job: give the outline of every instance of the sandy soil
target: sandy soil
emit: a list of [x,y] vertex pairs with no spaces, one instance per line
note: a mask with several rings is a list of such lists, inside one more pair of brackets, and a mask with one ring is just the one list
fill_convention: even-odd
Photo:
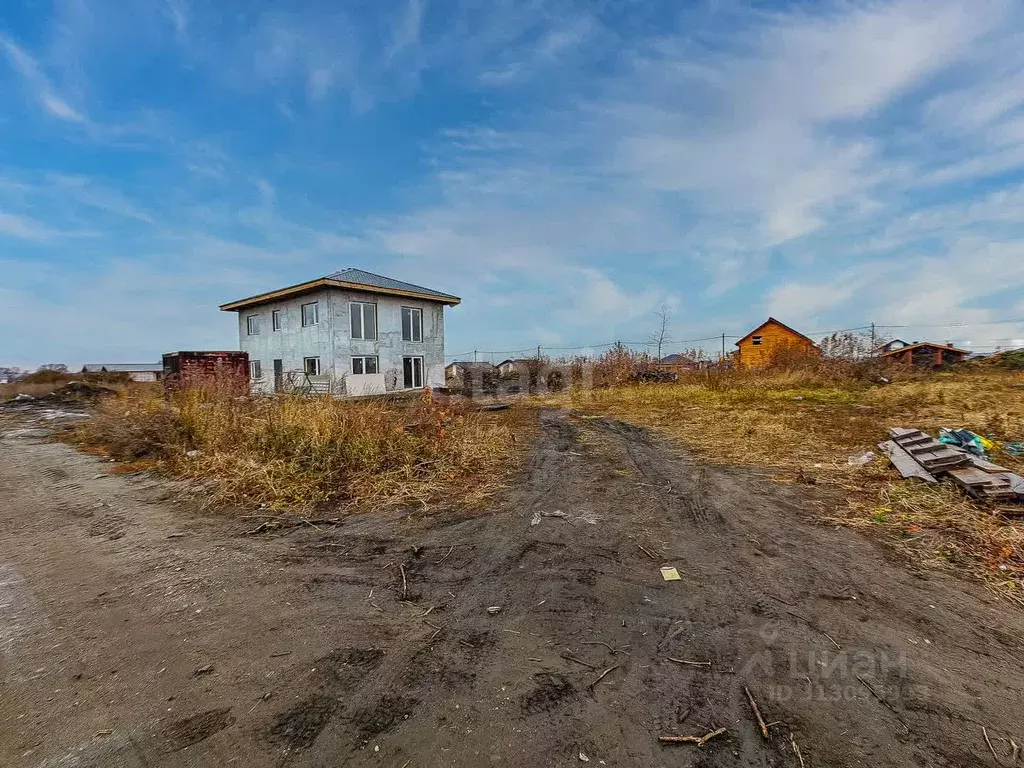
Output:
[[[246,536],[260,521],[199,513],[174,484],[154,478],[108,475],[110,464],[22,433],[0,443],[0,766],[573,766],[800,766],[794,741],[806,766],[997,766],[981,729],[1008,766],[1012,739],[1023,746],[1024,615],[975,586],[936,572],[916,572],[858,533],[815,526],[807,518],[830,501],[813,488],[775,484],[760,473],[703,466],[642,431],[617,423],[547,411],[528,465],[494,511],[469,517],[452,511],[354,517],[335,527],[309,525]],[[661,735],[699,735],[726,728],[703,746],[659,744]],[[763,738],[743,688],[748,687],[770,728]],[[682,579],[663,581],[660,566],[674,566]]]

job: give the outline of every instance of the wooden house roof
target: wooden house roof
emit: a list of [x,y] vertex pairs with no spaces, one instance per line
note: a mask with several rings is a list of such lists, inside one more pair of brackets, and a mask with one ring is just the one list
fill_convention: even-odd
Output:
[[885,353],[881,356],[893,356],[913,349],[922,348],[938,349],[965,354],[970,354],[970,351],[957,348],[949,345],[930,342],[915,342],[915,343],[904,346]]
[[740,344],[750,338],[769,325],[774,324],[809,342],[812,346],[816,346],[813,340],[801,333],[772,317],[769,317],[766,321],[735,342],[735,346],[740,346]]

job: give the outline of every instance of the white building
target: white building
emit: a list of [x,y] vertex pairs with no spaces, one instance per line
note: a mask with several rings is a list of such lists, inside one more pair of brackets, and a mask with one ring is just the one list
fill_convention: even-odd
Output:
[[163,370],[162,363],[146,363],[142,364],[84,364],[81,373],[125,373],[133,382],[156,382],[162,378]]
[[353,395],[370,394],[394,390],[444,386],[444,307],[460,304],[458,297],[357,269],[350,268],[314,280],[222,305],[221,310],[238,312],[240,349],[248,353],[254,392],[286,391],[295,389]]

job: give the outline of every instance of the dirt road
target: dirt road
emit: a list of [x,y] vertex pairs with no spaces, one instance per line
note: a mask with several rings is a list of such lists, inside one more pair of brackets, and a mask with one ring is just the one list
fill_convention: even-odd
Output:
[[[1007,766],[1015,743],[1023,745],[1024,618],[974,585],[934,572],[915,572],[857,533],[811,525],[806,517],[830,501],[803,487],[774,484],[756,472],[704,467],[643,432],[621,424],[548,412],[528,465],[494,511],[470,517],[456,513],[358,516],[334,528],[308,526],[246,537],[255,521],[199,513],[163,480],[107,475],[108,465],[63,446],[22,437],[0,440],[0,758],[3,766],[571,766],[801,766],[888,766],[997,766],[982,730]],[[658,744],[660,735],[700,735],[726,728],[703,746]],[[769,727],[763,738],[743,687],[748,687]],[[663,581],[662,565],[677,567],[681,580]]]

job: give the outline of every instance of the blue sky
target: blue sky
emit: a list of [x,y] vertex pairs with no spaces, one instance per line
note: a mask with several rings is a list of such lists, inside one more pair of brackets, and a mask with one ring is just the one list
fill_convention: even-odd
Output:
[[671,306],[673,346],[718,333],[740,336],[770,314],[809,333],[878,322],[900,337],[946,339],[981,349],[1024,343],[1024,5],[1013,0],[913,0],[782,3],[722,0],[688,3],[647,0],[352,0],[345,2],[218,0],[57,0],[0,7],[0,363],[148,361],[171,349],[237,347],[234,317],[216,310],[220,303],[354,266],[455,293],[465,300],[449,314],[447,352],[572,346],[648,337],[659,306]]

